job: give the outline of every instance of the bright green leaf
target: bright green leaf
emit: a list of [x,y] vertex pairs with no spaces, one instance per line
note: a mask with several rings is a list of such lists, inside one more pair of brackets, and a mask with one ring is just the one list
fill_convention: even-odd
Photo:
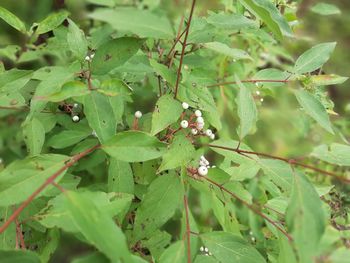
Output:
[[45,140],[45,130],[42,124],[37,118],[33,118],[33,119],[25,124],[23,128],[23,136],[25,143],[26,141],[27,148],[30,154],[31,155],[35,155],[40,154],[41,151]]
[[332,144],[328,146],[326,145],[321,145],[315,148],[311,154],[313,156],[323,161],[337,165],[344,166],[350,166],[350,146],[336,143],[332,143]]
[[17,30],[23,33],[26,33],[26,27],[23,21],[22,21],[15,15],[6,9],[2,7],[0,7],[0,18],[2,19],[11,26]]
[[61,12],[53,13],[51,14],[38,24],[38,26],[35,32],[37,34],[42,34],[53,30],[62,24],[65,19],[67,19],[67,18],[69,14],[67,11],[59,11]]

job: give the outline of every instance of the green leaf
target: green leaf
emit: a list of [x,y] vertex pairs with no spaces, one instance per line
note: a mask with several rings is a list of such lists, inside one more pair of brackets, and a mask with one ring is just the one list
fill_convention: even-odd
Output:
[[91,18],[109,23],[113,28],[119,31],[125,32],[129,32],[137,35],[141,37],[147,37],[159,39],[172,39],[174,36],[174,32],[172,27],[168,19],[161,15],[153,13],[147,10],[140,10],[132,8],[120,8],[112,10],[113,9],[102,9],[102,8],[95,11],[88,16]]
[[218,231],[216,231],[209,233],[201,234],[200,237],[205,245],[217,260],[224,262],[226,262],[228,258],[232,261],[239,263],[262,263],[266,262],[265,260],[259,252],[245,240],[240,237],[230,233]]
[[94,57],[92,61],[92,71],[94,74],[101,75],[106,74],[117,67],[121,66],[137,53],[143,42],[142,40],[134,38],[128,37],[122,37],[124,38],[119,38],[111,40],[103,44],[97,49]]
[[158,178],[152,182],[148,189],[148,190],[136,212],[134,231],[135,239],[138,240],[150,235],[168,221],[174,214],[182,200],[182,186],[179,177],[174,175],[165,175]]
[[38,255],[35,253],[28,250],[24,251],[18,250],[9,250],[5,251],[1,250],[0,253],[0,258],[2,263],[17,263],[21,262],[26,263],[41,263],[41,261]]
[[47,141],[47,145],[53,148],[57,149],[61,149],[77,144],[91,134],[91,132],[90,131],[78,130],[66,130],[56,134]]
[[171,71],[168,67],[155,61],[154,59],[150,59],[150,64],[153,68],[155,72],[168,82],[171,86],[175,86],[176,80],[176,76],[175,72]]
[[[32,194],[34,190],[32,189],[36,189],[63,166],[69,157],[63,155],[53,154],[46,154],[27,158],[23,160],[18,160],[12,163],[3,170],[0,174],[0,206],[4,206],[16,204],[22,202]],[[54,186],[50,186],[36,197],[40,196]],[[56,183],[61,179],[65,172],[65,171],[56,179]],[[20,190],[20,194],[18,194],[19,188]]]
[[88,44],[84,33],[73,21],[69,19],[69,24],[67,36],[67,42],[70,49],[73,53],[75,57],[81,61],[83,61],[84,60],[88,50]]
[[295,174],[292,193],[286,214],[286,223],[289,230],[292,233],[296,248],[299,255],[300,262],[312,262],[318,249],[319,243],[325,229],[325,217],[320,198],[312,184],[309,181],[303,174]]
[[180,135],[176,135],[167,151],[163,156],[163,159],[161,164],[158,170],[161,171],[172,169],[176,168],[182,165],[184,165],[190,162],[195,152],[195,148],[194,147],[187,137],[183,134],[178,134]]
[[64,10],[59,12],[51,14],[38,24],[38,26],[35,32],[37,35],[42,34],[53,30],[62,24],[65,19],[67,19],[67,18],[69,14],[67,11]]
[[237,60],[242,59],[252,59],[246,51],[240,49],[232,48],[223,43],[217,42],[209,42],[202,45],[206,48],[214,51],[218,53],[232,58]]
[[180,102],[176,100],[169,94],[161,97],[159,99],[156,104],[155,109],[152,115],[152,127],[151,134],[154,135],[165,129],[168,126],[172,124],[178,120],[183,110]]
[[249,88],[242,83],[238,81],[239,88],[239,92],[237,101],[238,107],[238,115],[240,119],[239,136],[241,140],[248,134],[251,132],[255,125],[258,117],[257,114],[257,110],[254,99]]
[[299,103],[303,108],[307,114],[311,116],[319,125],[332,134],[334,134],[331,123],[330,122],[329,117],[326,110],[319,100],[317,100],[313,95],[308,92],[304,90],[295,90],[295,95]]
[[23,134],[24,140],[27,146],[28,152],[29,150],[30,155],[35,155],[40,154],[41,151],[45,140],[45,130],[42,124],[37,118],[33,118],[33,119],[25,124],[23,128]]
[[311,7],[311,11],[317,14],[328,16],[328,15],[332,15],[341,14],[341,10],[335,5],[322,2],[318,2],[320,3],[316,3],[315,5]]
[[332,143],[331,145],[321,145],[317,147],[312,151],[311,155],[323,161],[333,164],[343,166],[350,166],[350,146],[336,143]]
[[289,164],[279,160],[267,159],[260,159],[259,162],[265,174],[270,177],[270,178],[277,186],[281,187],[284,191],[289,192],[292,187],[293,179],[293,173],[292,169]]
[[17,30],[23,33],[26,33],[26,27],[24,23],[15,15],[6,9],[2,7],[0,7],[0,18],[2,19],[11,26]]
[[[288,78],[290,75],[291,74],[286,72],[278,69],[272,68],[267,68],[269,69],[264,69],[257,72],[252,78],[252,79],[263,80],[283,80],[288,79]],[[260,82],[256,82],[257,85],[262,85],[265,87],[277,87],[286,85],[286,83],[280,82],[266,82],[268,83]]]
[[105,142],[111,138],[116,134],[117,123],[112,106],[108,97],[104,95],[97,92],[93,92],[85,97],[83,102],[84,106],[84,112],[90,126],[96,133],[101,143]]
[[184,263],[188,262],[186,260],[185,243],[182,241],[177,241],[169,246],[162,254],[159,261],[161,263]]
[[108,172],[108,191],[111,192],[115,192],[128,193],[133,194],[134,192],[134,183],[133,172],[131,168],[129,163],[117,160],[113,158],[111,158],[109,167]]
[[82,256],[78,258],[74,258],[72,262],[71,260],[71,263],[109,263],[110,261],[102,254],[98,252],[94,252],[87,255]]
[[208,23],[214,25],[215,27],[230,30],[241,30],[247,28],[256,28],[258,27],[258,23],[256,21],[249,19],[244,16],[240,14],[239,14],[218,13],[220,14],[212,14],[206,19]]
[[280,40],[285,36],[290,36],[293,34],[287,22],[273,3],[269,0],[239,0],[240,3],[252,13],[257,17],[261,19],[273,33],[278,40]]
[[128,250],[126,239],[122,231],[115,223],[109,215],[98,206],[93,203],[81,193],[69,191],[66,195],[65,205],[71,216],[75,225],[84,237],[100,251],[106,255],[111,261],[116,263],[121,261],[128,262],[134,262],[131,258],[131,254]]
[[158,158],[162,156],[165,150],[166,146],[165,144],[161,142],[155,137],[143,132],[139,131],[127,131],[119,133],[109,140],[102,145],[102,149],[110,155],[118,160],[128,162],[140,162]]
[[132,91],[132,88],[131,88],[123,81],[119,79],[111,79],[109,80],[103,81],[101,85],[97,90],[97,91],[108,96],[113,96],[111,97],[118,96],[127,96],[131,95]]
[[311,72],[323,66],[323,64],[327,62],[329,59],[331,54],[334,50],[336,45],[336,42],[328,42],[330,43],[325,43],[319,44],[313,47],[302,54],[297,60],[294,67],[294,72],[298,74],[302,74],[307,72]]
[[[13,249],[16,245],[16,228],[15,224],[11,224],[1,235],[0,242],[0,251]],[[7,207],[0,207],[0,221],[2,222],[6,222],[12,214],[13,210],[14,209],[10,206],[5,206]]]
[[90,91],[85,83],[78,81],[71,81],[66,83],[61,87],[60,91],[54,93],[47,96],[39,97],[37,97],[38,100],[41,99],[53,102],[58,102],[63,101],[69,98],[71,98],[83,96],[90,93],[92,91]]
[[[65,196],[61,194],[50,200],[46,207],[41,210],[38,214],[34,216],[41,224],[47,228],[53,228],[57,227],[61,228],[66,231],[75,233],[80,232],[78,228],[73,222],[73,220],[66,206],[65,201]],[[99,207],[99,209],[108,215],[112,218],[117,216],[118,220],[122,221],[130,206],[133,196],[128,194],[96,192],[85,191],[78,193],[83,197],[88,200],[95,205]]]
[[310,76],[310,82],[316,86],[334,85],[341,84],[348,80],[348,77],[344,77],[333,74],[329,74],[331,75],[314,75]]

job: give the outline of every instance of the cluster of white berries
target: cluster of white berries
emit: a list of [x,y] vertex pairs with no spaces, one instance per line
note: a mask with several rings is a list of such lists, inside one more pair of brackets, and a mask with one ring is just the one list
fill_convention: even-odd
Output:
[[90,60],[91,62],[94,57],[96,55],[93,53],[91,54],[86,56],[85,59],[85,60],[89,62]]
[[210,250],[206,247],[202,246],[200,248],[200,252],[204,253],[204,255],[208,256],[212,256],[212,253],[208,251]]
[[142,112],[140,111],[136,111],[134,115],[136,117],[134,118],[140,119],[142,116]]
[[[203,130],[205,124],[204,119],[202,116],[202,113],[199,109],[195,110],[194,114],[196,117],[196,126],[191,129],[191,133],[194,135],[196,135],[201,131]],[[206,135],[211,139],[214,140],[215,138],[215,134],[209,129],[208,129],[203,133]],[[184,129],[188,128],[189,126],[189,122],[186,120],[182,120],[180,124],[180,126]],[[182,103],[182,108],[185,110],[189,109],[189,104],[185,102]]]
[[199,168],[197,170],[198,174],[202,176],[204,176],[208,174],[208,168],[210,168],[210,164],[208,160],[202,155],[200,158],[199,163]]

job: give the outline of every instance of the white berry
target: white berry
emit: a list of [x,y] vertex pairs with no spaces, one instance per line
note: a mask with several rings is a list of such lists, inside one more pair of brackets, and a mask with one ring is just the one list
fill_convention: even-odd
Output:
[[260,102],[263,102],[265,100],[262,98],[261,97]]
[[194,128],[191,130],[191,132],[193,135],[197,135],[198,134],[198,130]]
[[202,116],[202,112],[200,110],[196,110],[195,112],[195,116],[200,117]]
[[78,122],[80,119],[78,115],[76,115],[72,117],[73,122]]
[[91,60],[90,56],[86,56],[85,59],[86,61],[90,61]]
[[135,115],[135,118],[140,119],[142,116],[142,112],[140,111],[136,111],[134,115]]
[[209,250],[206,246],[205,248],[205,252],[207,252],[208,254]]
[[208,168],[205,166],[200,166],[197,171],[198,171],[198,174],[202,176],[204,176],[208,174]]
[[187,120],[182,120],[180,124],[183,129],[184,127],[184,129],[188,127],[188,125],[189,125]]
[[205,133],[209,138],[213,133],[211,129],[207,129],[205,132]]
[[215,134],[214,133],[210,135],[210,139],[213,140],[215,139]]
[[185,102],[182,103],[182,108],[186,110],[187,109],[189,108],[189,104]]
[[203,117],[198,117],[196,120],[197,123],[204,123],[204,121]]
[[92,53],[90,56],[91,59],[93,59],[95,55],[95,53]]
[[200,248],[201,253],[202,252],[204,251],[204,247],[202,245]]
[[256,94],[259,95],[260,95],[260,91],[256,91]]

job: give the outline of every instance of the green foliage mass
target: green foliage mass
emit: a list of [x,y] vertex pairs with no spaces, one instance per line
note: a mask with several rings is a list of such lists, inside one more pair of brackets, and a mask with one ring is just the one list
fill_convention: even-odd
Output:
[[[37,1],[35,13],[26,18],[24,13],[34,7],[27,5],[17,12],[15,1],[0,7],[0,60],[0,262],[63,262],[84,263],[123,262],[265,263],[349,262],[349,178],[350,154],[348,120],[336,111],[328,91],[347,81],[347,77],[337,75],[324,69],[338,45],[331,39],[321,44],[309,39],[311,46],[295,55],[286,48],[302,40],[297,31],[302,27],[303,17],[297,17],[298,8],[304,8],[300,1],[244,0],[191,1],[149,0],[140,1],[126,0],[54,1],[54,12],[49,1]],[[310,12],[326,16],[341,15],[341,10],[332,4],[322,2],[308,8]]]

